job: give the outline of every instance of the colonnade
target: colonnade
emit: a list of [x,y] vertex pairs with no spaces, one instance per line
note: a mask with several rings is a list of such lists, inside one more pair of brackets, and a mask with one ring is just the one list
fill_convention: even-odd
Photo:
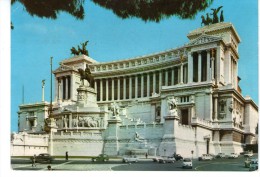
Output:
[[66,100],[71,99],[71,97],[73,94],[73,89],[72,87],[74,83],[73,82],[73,75],[66,75],[68,76],[64,76],[56,78],[55,86],[56,92],[56,99],[59,100]]
[[160,92],[162,86],[169,86],[179,84],[187,83],[188,79],[188,67],[187,63],[181,63],[180,65],[170,68],[162,69],[157,71],[149,72],[139,73],[132,75],[119,76],[115,77],[107,78],[95,78],[95,88],[97,92],[97,101],[105,101],[122,100],[149,97]]
[[211,49],[213,50],[205,50],[194,52],[190,52],[188,55],[188,64],[189,68],[188,75],[188,83],[196,82],[200,82],[211,81],[215,79],[215,74],[216,76],[215,69],[216,63],[215,56],[214,51],[215,53],[215,49]]

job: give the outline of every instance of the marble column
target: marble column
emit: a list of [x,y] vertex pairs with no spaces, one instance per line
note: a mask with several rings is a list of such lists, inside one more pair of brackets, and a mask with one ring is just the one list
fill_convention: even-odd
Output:
[[150,95],[150,76],[148,72],[147,74],[147,97],[151,96]]
[[133,77],[129,76],[129,99],[132,99],[132,78]]
[[234,88],[237,89],[238,88],[237,85],[238,87],[237,78],[238,75],[237,70],[237,60],[236,62],[234,58],[234,66],[233,64],[234,68]]
[[70,84],[70,99],[73,100],[77,100],[75,96],[77,95],[75,94],[74,93],[74,89],[73,88],[74,84],[74,80],[75,76],[74,74],[71,74],[71,75],[70,79],[71,77]]
[[214,118],[215,121],[218,120],[218,96],[217,95],[213,95],[214,102],[214,106],[213,110]]
[[108,85],[109,81],[108,83],[108,77],[106,80],[106,101],[108,101],[109,95],[108,96],[109,92],[108,89],[109,91]]
[[63,77],[61,77],[60,80],[60,99],[63,100],[63,93],[64,95],[63,90],[63,86],[64,88],[63,83]]
[[165,73],[165,86],[168,86],[168,70],[166,68]]
[[202,67],[201,66],[202,62],[201,55],[201,51],[199,51],[198,54],[198,82],[201,82],[201,71]]
[[67,78],[63,77],[62,76],[63,83],[62,87],[63,86],[62,90],[63,100],[67,99],[66,98],[66,79]]
[[218,46],[216,50],[216,59],[215,57],[216,61],[216,76],[215,80],[218,81],[216,83],[218,84],[221,80],[221,74],[223,74],[219,72],[221,72],[220,66],[221,68],[220,64],[221,66],[220,61],[221,63],[220,52],[221,50],[219,46]]
[[118,96],[117,94],[117,100],[120,100],[120,77],[116,78],[119,80],[117,80],[118,82],[118,86],[117,84],[118,90],[117,88],[118,94],[117,92]]
[[193,81],[193,56],[191,52],[189,52],[188,55],[188,83],[192,83]]
[[100,101],[103,101],[103,83],[101,78],[100,81]]
[[144,74],[141,74],[141,98],[145,97],[143,96],[144,94]]
[[57,99],[60,100],[61,98],[61,81],[59,77],[58,80],[58,88]]
[[[59,89],[59,86],[58,85],[59,83],[58,83],[58,78],[55,78],[55,100],[58,101],[58,91],[59,91],[58,89]],[[43,97],[43,98],[45,98]],[[44,99],[43,100],[44,100]]]
[[138,98],[138,75],[135,75],[135,98]]
[[153,72],[153,94],[156,93],[156,72]]
[[125,101],[126,97],[126,77],[124,75],[123,80],[123,98]]
[[114,78],[112,78],[112,100],[114,100]]
[[66,76],[66,92],[65,99],[68,99],[68,86],[69,88],[68,83],[68,76]]
[[94,85],[96,93],[97,91],[97,80],[94,80]]
[[159,71],[159,93],[160,93],[162,85],[162,71]]
[[215,79],[214,72],[215,65],[213,64],[215,63],[214,60],[215,60],[214,57],[211,57],[211,77],[212,81]]
[[180,84],[183,84],[183,76],[184,78],[183,73],[183,63],[181,63],[180,70]]
[[210,50],[207,50],[207,80],[208,82],[211,81],[211,75],[210,62],[211,62],[210,59]]

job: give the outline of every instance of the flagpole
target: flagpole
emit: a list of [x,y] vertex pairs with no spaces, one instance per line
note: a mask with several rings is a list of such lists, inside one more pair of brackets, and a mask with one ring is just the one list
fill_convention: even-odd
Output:
[[50,88],[51,89],[50,92],[50,110],[49,117],[51,117],[52,111],[52,63],[53,57],[51,57],[50,59],[51,71],[50,75],[51,74]]

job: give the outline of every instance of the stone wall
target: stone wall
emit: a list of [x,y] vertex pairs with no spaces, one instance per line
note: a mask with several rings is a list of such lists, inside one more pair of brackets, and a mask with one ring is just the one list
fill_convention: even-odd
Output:
[[98,155],[102,153],[104,141],[103,142],[103,137],[102,133],[98,130],[92,130],[94,131],[84,132],[60,132],[54,133],[53,138],[53,145],[52,149],[53,155],[57,156],[61,156],[65,155],[65,152],[68,151],[69,155],[72,156],[94,156]]
[[49,134],[37,135],[28,134],[24,132],[21,133],[13,133],[11,136],[11,156],[31,156],[35,154],[37,155],[40,153],[48,153],[49,138]]

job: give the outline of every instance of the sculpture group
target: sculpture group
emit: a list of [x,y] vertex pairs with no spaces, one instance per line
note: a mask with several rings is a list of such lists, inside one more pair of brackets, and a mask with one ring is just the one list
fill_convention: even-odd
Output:
[[218,18],[218,13],[223,6],[221,6],[215,9],[212,8],[211,10],[214,12],[211,14],[210,15],[214,16],[212,18],[209,16],[209,13],[206,13],[206,17],[204,17],[204,15],[201,16],[202,20],[201,25],[204,24],[204,25],[208,25],[216,23],[223,22],[224,20],[223,10],[221,10],[220,18],[219,16]]
[[73,56],[82,54],[88,56],[89,56],[88,51],[86,48],[87,45],[89,41],[85,41],[87,42],[81,43],[82,48],[81,46],[81,49],[78,44],[77,49],[74,47],[71,48],[70,51],[71,49],[71,54],[75,55]]

